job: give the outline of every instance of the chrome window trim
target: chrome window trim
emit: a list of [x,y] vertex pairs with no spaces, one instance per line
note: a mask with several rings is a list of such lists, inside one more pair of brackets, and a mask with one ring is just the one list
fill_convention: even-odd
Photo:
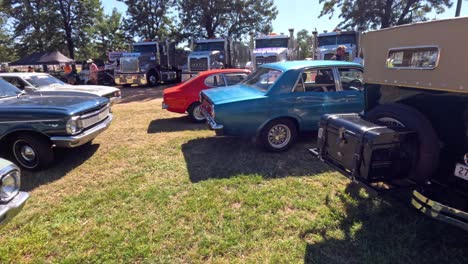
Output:
[[[384,61],[386,70],[387,69],[408,70],[432,70],[438,67],[440,58],[440,47],[437,45],[422,45],[420,46],[406,46],[391,48],[388,50],[385,62]],[[417,49],[420,48],[436,48],[438,53],[437,52],[437,57],[435,62],[435,66],[431,67],[388,67],[387,61],[389,58],[390,52],[397,50],[402,50]]]

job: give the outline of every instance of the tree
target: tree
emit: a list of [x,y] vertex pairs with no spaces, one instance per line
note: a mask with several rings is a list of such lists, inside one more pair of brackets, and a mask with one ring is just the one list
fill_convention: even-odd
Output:
[[415,22],[428,20],[427,14],[433,11],[437,14],[443,13],[446,8],[450,8],[453,4],[451,0],[319,0],[319,4],[323,4],[323,8],[319,16],[320,17],[327,15],[331,18],[338,9],[340,13],[338,17],[344,20],[338,24],[338,27],[354,29],[352,28],[372,29],[383,28]]
[[104,15],[103,17],[99,18],[96,24],[96,36],[98,49],[103,50],[110,50],[108,49],[116,50],[125,49],[125,42],[126,38],[121,25],[122,18],[122,14],[118,12],[118,11],[115,7],[110,15]]
[[303,29],[298,32],[297,31],[297,35],[296,39],[299,53],[298,54],[298,59],[304,59],[309,57],[310,56],[311,44],[311,40],[312,36],[310,35],[306,29]]
[[63,41],[58,30],[57,24],[54,22],[57,18],[56,13],[50,10],[54,10],[53,6],[50,1],[32,0],[28,1],[16,0],[4,0],[1,6],[5,13],[11,20],[13,37],[18,55],[23,56],[35,52],[41,52],[47,50],[53,50],[63,46]]
[[82,47],[90,43],[90,35],[93,31],[96,20],[103,15],[103,10],[99,0],[54,0],[55,8],[57,15],[57,21],[65,40],[70,58],[75,59],[75,47]]
[[124,27],[127,32],[132,38],[139,37],[146,39],[153,39],[158,38],[163,39],[171,34],[174,27],[172,22],[174,18],[171,15],[175,5],[175,0],[117,0],[124,3],[128,6],[127,13],[128,18],[124,20]]
[[231,1],[217,0],[178,0],[179,18],[183,26],[184,24],[184,34],[187,36],[208,38],[212,38],[218,36],[223,36],[235,38],[239,38],[250,31],[257,31],[262,32],[266,29],[271,29],[271,23],[276,17],[278,12],[272,0],[235,0]]
[[12,61],[17,58],[15,52],[12,39],[10,37],[11,33],[9,28],[7,24],[8,19],[8,15],[4,12],[4,8],[0,7],[0,62],[8,62]]

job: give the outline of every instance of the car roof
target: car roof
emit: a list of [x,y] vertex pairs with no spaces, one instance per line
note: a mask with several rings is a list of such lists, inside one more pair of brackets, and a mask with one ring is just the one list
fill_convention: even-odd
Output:
[[12,76],[25,77],[36,76],[51,75],[47,73],[33,72],[6,72],[4,73],[0,73],[0,76]]
[[294,69],[298,69],[312,67],[356,67],[363,68],[362,64],[356,63],[343,61],[327,60],[304,60],[300,61],[290,61],[271,63],[265,64],[260,67],[272,68],[277,70],[284,71]]
[[204,71],[199,74],[199,76],[203,76],[213,74],[230,73],[250,73],[250,71],[246,69],[230,68],[232,69],[216,69],[212,70]]

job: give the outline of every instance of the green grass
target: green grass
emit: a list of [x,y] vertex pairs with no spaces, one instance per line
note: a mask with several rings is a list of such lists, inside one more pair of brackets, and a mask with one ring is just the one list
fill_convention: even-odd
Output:
[[57,165],[49,170],[37,173],[23,172],[23,189],[31,192],[31,198],[21,213],[0,232],[0,263],[29,263],[57,262],[74,263],[302,263],[468,263],[468,236],[466,232],[423,216],[409,206],[390,197],[373,197],[309,155],[306,149],[314,145],[314,140],[306,136],[289,152],[278,154],[267,153],[255,148],[250,140],[230,138],[217,138],[202,124],[192,124],[187,118],[161,110],[161,100],[114,105],[115,121],[109,130],[98,137],[90,147],[59,151]]

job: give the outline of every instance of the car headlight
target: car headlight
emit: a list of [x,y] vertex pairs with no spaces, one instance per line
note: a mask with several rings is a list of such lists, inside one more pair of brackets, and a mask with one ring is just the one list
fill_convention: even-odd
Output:
[[73,117],[69,119],[66,124],[66,129],[67,133],[72,135],[80,132],[81,130],[81,128],[78,121],[78,117]]
[[20,169],[13,165],[12,166],[13,169],[1,177],[0,184],[0,201],[3,202],[7,202],[9,201],[18,194],[20,186]]

